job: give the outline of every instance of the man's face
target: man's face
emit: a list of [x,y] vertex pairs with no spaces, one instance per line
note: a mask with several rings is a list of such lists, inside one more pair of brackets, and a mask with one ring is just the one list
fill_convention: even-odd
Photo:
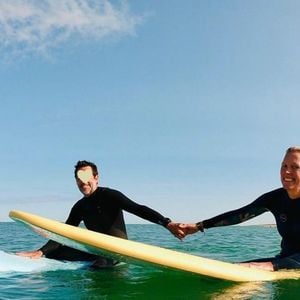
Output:
[[94,176],[93,173],[92,169],[90,166],[86,166],[79,169],[76,174],[76,182],[78,187],[82,194],[86,195],[84,196],[88,196],[90,195],[97,189],[98,185],[98,175]]

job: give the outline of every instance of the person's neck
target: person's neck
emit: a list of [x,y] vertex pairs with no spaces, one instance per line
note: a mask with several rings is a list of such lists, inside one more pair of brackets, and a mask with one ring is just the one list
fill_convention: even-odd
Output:
[[287,191],[289,198],[293,200],[298,199],[300,198],[300,191],[295,192]]
[[88,198],[94,195],[98,188],[98,186],[96,189],[89,194],[88,195],[84,195],[85,198]]

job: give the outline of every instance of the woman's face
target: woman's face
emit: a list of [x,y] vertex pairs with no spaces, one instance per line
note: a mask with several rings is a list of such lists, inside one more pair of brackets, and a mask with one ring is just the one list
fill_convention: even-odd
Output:
[[281,180],[283,188],[287,191],[288,195],[293,199],[298,198],[300,197],[300,152],[290,152],[285,155],[285,156],[282,163],[280,171]]

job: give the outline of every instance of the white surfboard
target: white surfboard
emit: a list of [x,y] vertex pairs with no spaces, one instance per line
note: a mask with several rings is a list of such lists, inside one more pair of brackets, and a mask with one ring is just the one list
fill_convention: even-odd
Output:
[[11,211],[9,215],[11,218],[28,226],[39,234],[49,239],[56,241],[73,248],[94,254],[111,256],[120,260],[131,260],[150,263],[170,268],[226,280],[239,282],[258,281],[268,281],[284,279],[296,279],[300,278],[300,271],[278,271],[274,272],[251,268],[230,263],[206,258],[176,251],[139,242],[127,240],[103,234],[78,227],[73,226],[21,211]]

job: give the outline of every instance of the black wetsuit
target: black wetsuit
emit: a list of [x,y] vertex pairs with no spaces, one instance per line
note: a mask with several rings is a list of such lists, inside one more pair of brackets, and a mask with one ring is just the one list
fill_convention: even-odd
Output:
[[300,268],[300,199],[290,199],[285,189],[279,188],[263,195],[250,204],[236,210],[230,211],[207,220],[202,221],[203,227],[207,228],[237,224],[246,221],[267,211],[269,211],[274,215],[276,222],[278,231],[282,238],[281,245],[281,253],[275,257],[256,260],[254,262],[272,261],[275,270],[282,269]]
[[[87,229],[106,234],[127,239],[127,234],[122,209],[149,221],[166,227],[170,220],[148,207],[136,203],[128,198],[119,191],[108,188],[98,187],[94,193],[88,197],[84,197],[75,204],[72,208],[68,218],[66,224],[78,226],[82,220]],[[80,261],[92,261],[97,259],[99,265],[113,265],[113,260],[87,253],[64,246],[51,240],[40,249],[46,257],[63,260]]]

